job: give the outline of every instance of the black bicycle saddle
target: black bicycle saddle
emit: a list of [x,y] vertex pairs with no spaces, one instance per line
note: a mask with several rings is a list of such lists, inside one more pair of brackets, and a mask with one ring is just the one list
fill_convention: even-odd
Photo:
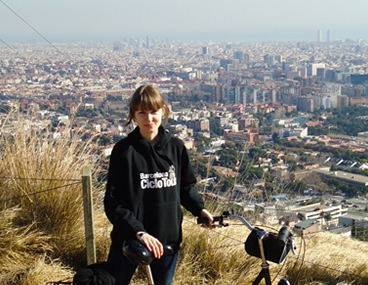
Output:
[[[155,259],[151,251],[149,251],[145,245],[141,242],[139,240],[131,239],[133,240],[128,240],[124,241],[123,248],[123,253],[131,263],[136,264],[141,264],[148,265]],[[167,256],[173,254],[174,252],[172,246],[168,245],[163,245],[163,248],[164,252],[163,256]]]

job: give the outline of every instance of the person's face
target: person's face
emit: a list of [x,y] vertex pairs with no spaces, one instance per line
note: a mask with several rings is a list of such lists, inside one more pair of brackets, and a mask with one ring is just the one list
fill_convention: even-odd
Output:
[[161,108],[157,110],[144,110],[138,109],[134,114],[134,118],[136,122],[140,129],[140,132],[143,137],[148,140],[151,140],[157,135],[159,126],[160,126],[162,121],[162,116],[164,115],[165,109]]

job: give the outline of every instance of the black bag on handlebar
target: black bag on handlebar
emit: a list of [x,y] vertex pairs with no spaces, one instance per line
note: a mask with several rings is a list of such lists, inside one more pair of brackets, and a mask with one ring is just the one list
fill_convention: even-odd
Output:
[[[288,254],[291,248],[289,243],[287,242],[282,246],[278,241],[276,235],[270,235],[263,239],[263,246],[266,260],[279,264],[283,262]],[[258,240],[258,234],[257,230],[260,230],[255,228],[250,234],[247,239],[245,243],[245,250],[249,255],[261,258]]]

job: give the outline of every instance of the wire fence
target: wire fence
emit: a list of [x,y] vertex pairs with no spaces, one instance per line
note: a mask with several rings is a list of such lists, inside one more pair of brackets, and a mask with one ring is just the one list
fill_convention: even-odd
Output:
[[48,179],[28,178],[24,178],[16,177],[18,178],[4,177],[0,177],[0,179],[6,179],[21,180],[25,180],[44,181],[69,181],[74,181],[73,183],[67,184],[60,186],[55,187],[37,191],[31,193],[23,194],[25,195],[14,196],[6,199],[0,200],[0,203],[3,203],[28,197],[38,195],[42,193],[44,193],[61,189],[66,188],[70,186],[76,185],[81,183],[81,179]]

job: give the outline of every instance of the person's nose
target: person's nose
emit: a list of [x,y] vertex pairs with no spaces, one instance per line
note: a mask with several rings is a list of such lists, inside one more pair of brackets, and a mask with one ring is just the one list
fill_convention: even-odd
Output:
[[147,114],[147,118],[149,121],[153,121],[152,120],[153,115],[150,113]]

